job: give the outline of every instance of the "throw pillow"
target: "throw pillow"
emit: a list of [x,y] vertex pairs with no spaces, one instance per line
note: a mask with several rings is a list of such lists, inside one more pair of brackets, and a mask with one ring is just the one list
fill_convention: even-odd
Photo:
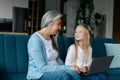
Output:
[[112,62],[110,66],[110,68],[115,68],[119,67],[120,69],[120,61],[119,63],[120,59],[120,44],[109,43],[105,43],[106,50],[107,56],[109,56],[113,55],[114,57]]

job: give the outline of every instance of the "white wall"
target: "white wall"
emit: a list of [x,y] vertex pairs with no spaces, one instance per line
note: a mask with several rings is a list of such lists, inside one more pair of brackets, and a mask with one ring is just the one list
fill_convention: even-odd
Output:
[[106,32],[105,30],[106,34],[105,32],[105,37],[110,38],[112,38],[113,28],[113,10],[114,4],[114,0],[94,0],[95,12],[102,13],[100,14],[105,14],[106,16]]
[[107,21],[106,26],[106,37],[111,38],[112,38],[113,32],[113,21],[114,7],[114,0],[107,0],[108,5],[107,6],[106,12],[107,16],[107,20],[105,21]]
[[28,8],[28,0],[0,0],[0,18],[5,18],[12,19],[13,11],[13,7],[19,7]]

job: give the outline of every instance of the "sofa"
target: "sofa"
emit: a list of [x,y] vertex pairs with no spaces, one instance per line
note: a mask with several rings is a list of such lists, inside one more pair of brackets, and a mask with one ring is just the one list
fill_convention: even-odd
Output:
[[[30,35],[7,34],[0,34],[0,80],[26,80],[26,77],[28,65],[28,61],[27,44],[28,40],[30,36]],[[96,57],[106,56],[106,52],[105,48],[104,43],[114,43],[116,42],[112,39],[104,38],[92,38],[91,43],[91,44],[93,48],[93,58]],[[64,61],[65,61],[65,57],[66,57],[67,50],[69,46],[70,45],[74,43],[74,38],[72,37],[64,37],[58,36],[57,39],[57,44],[60,55],[60,58]],[[109,79],[110,80],[120,80],[120,68],[111,68],[106,71],[106,74]]]
[[27,44],[29,37],[28,35],[24,35],[12,34],[0,34],[0,80],[26,80],[26,74],[27,70],[28,58],[27,48]]

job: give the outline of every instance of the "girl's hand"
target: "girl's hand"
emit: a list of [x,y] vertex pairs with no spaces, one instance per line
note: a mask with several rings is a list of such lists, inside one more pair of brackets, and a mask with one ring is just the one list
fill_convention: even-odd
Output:
[[85,73],[87,73],[88,68],[85,66],[80,68],[80,72]]

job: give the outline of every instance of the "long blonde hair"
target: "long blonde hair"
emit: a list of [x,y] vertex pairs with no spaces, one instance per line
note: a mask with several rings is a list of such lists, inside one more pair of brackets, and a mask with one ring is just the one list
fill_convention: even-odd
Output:
[[[81,49],[82,49],[84,53],[83,58],[83,63],[86,63],[87,61],[87,60],[90,50],[89,48],[91,44],[90,45],[91,35],[91,31],[90,26],[89,26],[85,24],[81,24],[79,25],[75,28],[79,27],[83,27],[85,31],[85,38],[86,38],[82,46],[81,45]],[[78,56],[78,48],[79,44],[77,40],[75,40],[75,45],[74,43],[75,47],[75,52],[73,58],[73,62],[75,63]],[[83,46],[84,46],[84,47],[83,48]]]

